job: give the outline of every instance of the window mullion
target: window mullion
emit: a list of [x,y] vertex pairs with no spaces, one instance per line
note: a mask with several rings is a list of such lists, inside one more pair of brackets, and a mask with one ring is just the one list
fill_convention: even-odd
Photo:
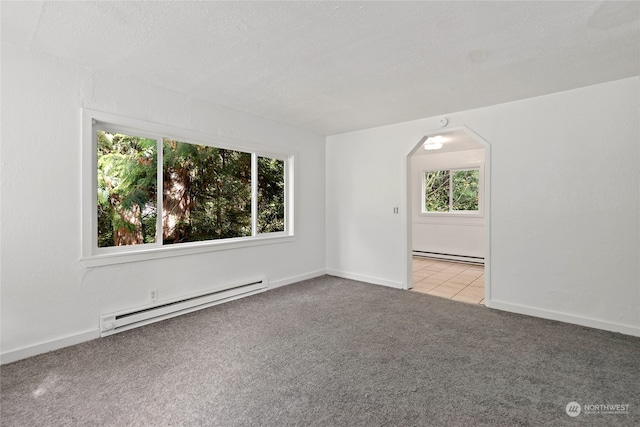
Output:
[[163,137],[157,137],[156,153],[157,165],[156,172],[157,176],[156,215],[156,245],[161,246],[163,245],[163,219],[164,215],[163,210],[163,197],[164,193],[163,184],[163,145]]
[[255,152],[251,154],[251,231],[251,235],[255,237],[257,235],[258,217],[258,157]]
[[449,169],[449,211],[452,212],[453,210],[453,171]]

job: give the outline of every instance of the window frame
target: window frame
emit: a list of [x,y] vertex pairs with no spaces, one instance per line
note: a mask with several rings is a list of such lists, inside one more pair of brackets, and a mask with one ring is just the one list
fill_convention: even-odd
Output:
[[[294,174],[295,152],[263,147],[259,145],[235,139],[208,135],[198,132],[88,109],[82,109],[82,181],[81,259],[87,267],[133,262],[154,259],[286,242],[295,240],[294,227]],[[174,139],[182,142],[250,153],[252,174],[251,185],[251,202],[252,234],[248,236],[164,245],[162,241],[162,204],[163,196],[162,170],[163,142],[164,138]],[[156,140],[157,170],[157,202],[156,242],[133,245],[107,247],[99,248],[97,241],[97,134],[99,130],[122,133]],[[264,233],[257,233],[258,201],[258,157],[265,157],[284,161],[284,179],[285,227],[284,231]]]
[[[421,176],[421,205],[419,215],[427,217],[473,217],[475,218],[484,217],[484,162],[451,167],[423,170]],[[478,211],[451,210],[451,200],[453,189],[450,185],[449,194],[449,211],[445,212],[433,212],[425,210],[426,202],[426,174],[430,172],[439,171],[450,171],[450,179],[452,182],[453,172],[458,171],[467,171],[470,170],[478,170]]]

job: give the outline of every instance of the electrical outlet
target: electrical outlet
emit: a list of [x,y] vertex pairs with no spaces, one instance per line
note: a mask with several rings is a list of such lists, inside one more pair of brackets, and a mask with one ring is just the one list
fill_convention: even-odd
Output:
[[158,290],[156,289],[153,289],[149,290],[149,301],[152,302],[156,302],[158,298]]

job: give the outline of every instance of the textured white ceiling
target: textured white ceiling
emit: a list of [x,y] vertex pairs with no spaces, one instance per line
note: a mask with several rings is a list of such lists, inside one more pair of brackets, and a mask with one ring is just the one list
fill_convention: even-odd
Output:
[[80,64],[96,71],[114,74],[321,134],[328,135],[437,115],[575,88],[640,74],[640,2],[320,2],[2,2],[2,42],[23,47],[41,54]]

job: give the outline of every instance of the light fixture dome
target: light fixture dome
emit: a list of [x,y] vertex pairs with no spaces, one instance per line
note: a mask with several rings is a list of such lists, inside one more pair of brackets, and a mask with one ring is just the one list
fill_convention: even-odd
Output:
[[424,149],[427,150],[437,150],[442,148],[443,146],[443,137],[438,135],[439,136],[428,137],[425,142],[424,145]]

